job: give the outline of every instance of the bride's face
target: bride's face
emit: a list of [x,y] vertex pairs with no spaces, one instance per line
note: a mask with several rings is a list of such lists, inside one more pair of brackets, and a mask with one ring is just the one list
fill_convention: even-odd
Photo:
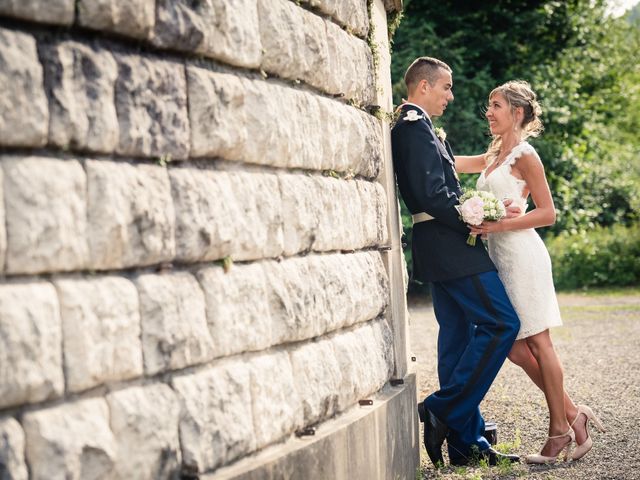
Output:
[[496,93],[490,98],[485,115],[489,123],[490,132],[494,135],[504,135],[506,132],[513,131],[515,122],[510,106],[504,96],[500,93]]

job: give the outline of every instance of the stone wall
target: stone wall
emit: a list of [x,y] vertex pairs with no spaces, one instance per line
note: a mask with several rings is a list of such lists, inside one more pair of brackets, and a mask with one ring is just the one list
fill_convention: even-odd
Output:
[[393,305],[404,286],[398,275],[399,255],[395,193],[389,176],[387,127],[366,111],[381,97],[367,36],[373,27],[366,0],[0,0],[0,415],[0,479],[192,478],[283,442],[305,427],[316,426],[357,406],[360,399],[375,397],[392,377],[405,377],[404,306]]

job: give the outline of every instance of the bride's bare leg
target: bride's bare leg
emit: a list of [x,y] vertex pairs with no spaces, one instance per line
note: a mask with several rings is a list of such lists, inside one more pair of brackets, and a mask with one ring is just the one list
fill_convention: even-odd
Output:
[[[544,391],[542,379],[539,364],[528,345],[525,338],[515,342],[509,354],[509,359],[515,364],[521,367],[534,383],[537,386]],[[566,391],[564,391],[564,406],[567,420],[571,425],[575,419],[578,412],[576,404],[572,400]],[[586,420],[586,416],[582,422],[581,419],[573,425],[577,444],[580,445],[587,439]]]
[[[570,430],[564,406],[563,370],[559,359],[553,347],[548,329],[526,339],[527,345],[538,363],[542,382],[542,389],[545,395],[550,414],[549,436],[558,436]],[[547,456],[556,456],[570,439],[566,436],[547,440],[540,454]]]

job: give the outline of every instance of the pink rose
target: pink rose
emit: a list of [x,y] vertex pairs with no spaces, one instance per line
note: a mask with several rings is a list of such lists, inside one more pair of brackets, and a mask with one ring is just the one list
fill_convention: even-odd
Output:
[[471,197],[462,204],[460,208],[460,212],[462,216],[465,223],[472,225],[477,225],[481,224],[484,218],[484,203],[482,199],[478,197]]

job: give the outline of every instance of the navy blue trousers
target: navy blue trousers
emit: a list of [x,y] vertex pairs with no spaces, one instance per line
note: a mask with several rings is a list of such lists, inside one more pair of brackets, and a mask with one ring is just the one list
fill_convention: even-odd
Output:
[[484,437],[484,421],[479,409],[480,404],[504,362],[514,342],[521,324],[495,270],[483,273],[444,282],[433,282],[432,287],[432,297],[435,314],[439,325],[438,346],[438,372],[440,389],[426,398],[423,404],[451,429],[447,439],[450,459],[470,456],[474,447],[481,451],[491,447]]

